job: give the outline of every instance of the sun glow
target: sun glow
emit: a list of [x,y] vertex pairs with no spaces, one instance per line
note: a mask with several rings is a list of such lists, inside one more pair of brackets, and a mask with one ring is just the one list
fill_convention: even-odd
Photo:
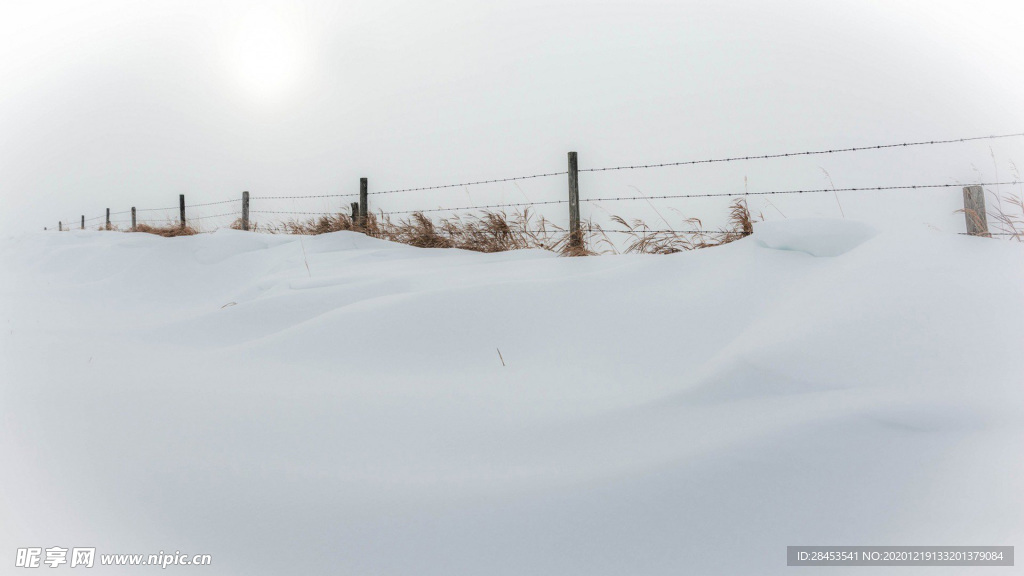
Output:
[[262,101],[277,100],[286,94],[295,84],[305,63],[304,47],[301,42],[301,31],[294,18],[278,10],[264,9],[255,9],[242,18],[234,33],[230,47],[228,67],[242,90],[253,99]]

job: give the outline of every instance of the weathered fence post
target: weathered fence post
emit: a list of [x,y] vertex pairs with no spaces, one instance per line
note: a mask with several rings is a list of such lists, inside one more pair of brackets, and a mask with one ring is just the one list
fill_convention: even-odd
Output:
[[351,217],[352,225],[355,225],[358,219],[359,209],[359,202],[351,202]]
[[242,197],[242,230],[247,231],[249,230],[249,205],[250,199],[248,191],[244,191]]
[[360,178],[359,207],[359,227],[365,228],[367,220],[368,210],[368,178]]
[[58,230],[63,232],[62,223],[60,220],[58,223]]
[[81,217],[81,229],[84,230],[85,220],[85,218],[83,214]]
[[106,230],[111,230],[110,212],[110,208],[106,208],[106,212],[105,227]]
[[989,236],[984,195],[984,189],[980,186],[969,186],[963,188],[963,200],[967,231],[969,235]]
[[131,209],[131,228],[132,232],[136,232],[137,230],[136,213],[136,207],[133,206]]
[[179,197],[180,222],[181,229],[182,227],[183,229],[186,225],[185,202],[185,198],[184,194],[180,194]]
[[583,240],[580,228],[579,193],[578,176],[578,168],[577,153],[573,151],[568,153],[568,173],[569,195],[569,230],[570,234],[569,245],[573,247],[580,248],[583,244]]

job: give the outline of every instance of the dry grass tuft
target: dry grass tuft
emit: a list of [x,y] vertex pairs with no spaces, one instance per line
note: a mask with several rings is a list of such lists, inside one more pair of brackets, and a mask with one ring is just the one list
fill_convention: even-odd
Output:
[[[612,221],[625,228],[627,237],[623,253],[668,254],[723,245],[753,234],[754,220],[744,199],[736,199],[730,206],[729,227],[718,231],[702,230],[702,222],[696,218],[684,219],[683,224],[689,231],[653,230],[643,221],[638,219],[628,221],[619,216],[612,216]],[[759,219],[763,221],[763,215],[759,215]]]
[[430,219],[420,212],[415,212],[408,217],[397,222],[393,222],[385,215],[381,221],[376,216],[368,218],[367,229],[367,234],[375,237],[423,248],[451,248],[456,246],[448,228],[438,228]]
[[[521,211],[510,212],[485,210],[476,214],[448,216],[435,221],[421,212],[415,212],[403,218],[393,219],[387,214],[369,214],[364,227],[344,214],[284,222],[275,226],[264,226],[260,232],[311,235],[347,230],[365,233],[369,236],[423,248],[455,248],[488,253],[522,249],[545,249],[568,255],[594,254],[589,249],[570,246],[567,232],[542,217],[538,218],[528,208]],[[240,229],[240,221],[231,226]]]
[[[357,230],[350,216],[342,214],[326,215],[303,220],[295,219],[286,221],[275,226],[265,224],[261,230],[256,224],[251,224],[250,229],[254,231],[260,231],[275,234],[315,235],[346,230]],[[236,227],[241,228],[241,223],[238,219]]]
[[730,215],[729,222],[731,229],[725,232],[725,236],[719,239],[718,244],[725,244],[753,234],[753,225],[755,221],[764,221],[763,214],[759,214],[757,220],[753,218],[749,210],[746,200],[742,198],[736,198],[730,206]]
[[183,227],[179,224],[169,224],[160,226],[156,226],[147,224],[137,224],[135,232],[154,234],[159,236],[166,237],[189,236],[198,234],[200,232],[195,228],[187,225]]
[[[1018,242],[1024,241],[1024,186],[1017,194],[1006,193],[1001,196],[997,193],[991,193],[996,201],[988,211],[988,217],[991,221],[995,232]],[[1011,161],[1011,170],[1015,180],[1020,181],[1020,175],[1015,164]]]
[[466,216],[454,215],[435,222],[421,212],[417,212],[396,221],[384,214],[379,218],[372,216],[368,219],[366,233],[371,236],[420,247],[439,248],[456,248],[487,253],[536,248],[558,251],[566,244],[565,231],[542,218],[536,218],[528,208],[521,211],[511,212],[486,210]]
[[[620,216],[613,215],[612,220],[626,231],[626,236],[624,253],[661,254],[669,254],[702,247],[702,241],[699,234],[659,230],[653,230],[643,221],[639,219],[628,221]],[[697,219],[691,218],[684,221],[687,226],[695,225],[699,227],[702,223]]]
[[1009,194],[1005,194],[997,203],[993,210],[989,210],[989,215],[997,232],[1017,241],[1024,241],[1024,198]]

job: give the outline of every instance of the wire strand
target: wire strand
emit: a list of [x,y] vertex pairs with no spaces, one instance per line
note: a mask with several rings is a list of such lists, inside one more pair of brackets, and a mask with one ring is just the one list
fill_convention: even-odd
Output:
[[186,204],[186,208],[195,208],[200,207],[217,205],[235,202],[241,202],[241,199],[230,199],[232,200],[227,200],[212,202],[197,204]]
[[330,212],[320,211],[316,212],[298,211],[279,211],[257,210],[250,210],[250,214],[277,214],[300,215],[304,215],[327,216],[337,214],[343,214],[343,212]]
[[174,207],[158,208],[137,208],[137,212],[165,211],[172,210],[179,210],[181,206],[172,206]]
[[186,218],[186,221],[191,221],[202,220],[210,218],[215,218],[220,217],[240,215],[239,210],[234,212],[224,213],[220,214],[197,217]]
[[533,206],[540,205],[561,204],[568,203],[568,200],[555,200],[553,201],[531,202],[498,204],[448,208],[440,208],[413,210],[383,212],[377,213],[384,216],[398,214],[405,214],[449,211],[455,211],[479,209],[485,209],[511,207]]
[[337,194],[315,195],[287,196],[254,196],[250,197],[250,200],[288,199],[307,199],[326,198],[349,197],[356,197],[360,195],[357,193],[353,193],[349,194]]
[[819,155],[892,148],[967,142],[981,140],[1001,139],[1024,136],[1024,132],[1011,134],[983,136],[955,139],[924,141],[833,149],[797,152],[732,157],[650,164],[613,166],[609,167],[580,169],[579,172],[591,172],[625,170],[642,169],[689,165],[733,162],[737,161]]
[[[802,194],[840,192],[864,191],[903,190],[963,187],[963,184],[929,184],[923,185],[888,186],[837,188],[830,188],[799,190],[788,190],[753,192],[717,193],[638,196],[592,198],[580,199],[581,202],[590,202],[661,199],[690,198],[711,197],[733,197],[790,194]],[[1019,180],[1010,182],[1001,182],[974,184],[972,186],[1016,185],[1021,183]]]
[[505,182],[532,179],[562,175],[567,175],[566,171],[561,172],[547,173],[507,178],[461,183],[411,188],[381,191],[367,193],[370,195],[388,194],[442,189]]

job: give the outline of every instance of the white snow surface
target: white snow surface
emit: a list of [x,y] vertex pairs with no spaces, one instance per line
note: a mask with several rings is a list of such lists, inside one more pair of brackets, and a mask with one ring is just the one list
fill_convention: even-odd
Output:
[[875,229],[861,222],[836,219],[801,219],[790,221],[776,221],[758,222],[754,224],[756,231],[756,241],[764,247],[782,250],[792,250],[806,253],[813,256],[828,257],[841,255],[858,246],[878,233]]
[[[17,546],[95,546],[98,553],[211,553],[212,567],[168,567],[172,573],[243,575],[314,574],[465,575],[788,574],[786,545],[1024,545],[1024,250],[1018,243],[930,232],[878,233],[854,222],[786,221],[758,227],[754,236],[722,247],[666,256],[637,255],[563,258],[539,250],[489,254],[407,247],[344,232],[304,238],[232,231],[178,238],[103,232],[37,233],[0,240],[0,566],[13,566]],[[1008,574],[1016,568],[928,568],[928,574]],[[95,574],[140,574],[154,569],[95,567]],[[907,568],[873,568],[871,574],[908,574]],[[838,576],[868,569],[827,569]]]

